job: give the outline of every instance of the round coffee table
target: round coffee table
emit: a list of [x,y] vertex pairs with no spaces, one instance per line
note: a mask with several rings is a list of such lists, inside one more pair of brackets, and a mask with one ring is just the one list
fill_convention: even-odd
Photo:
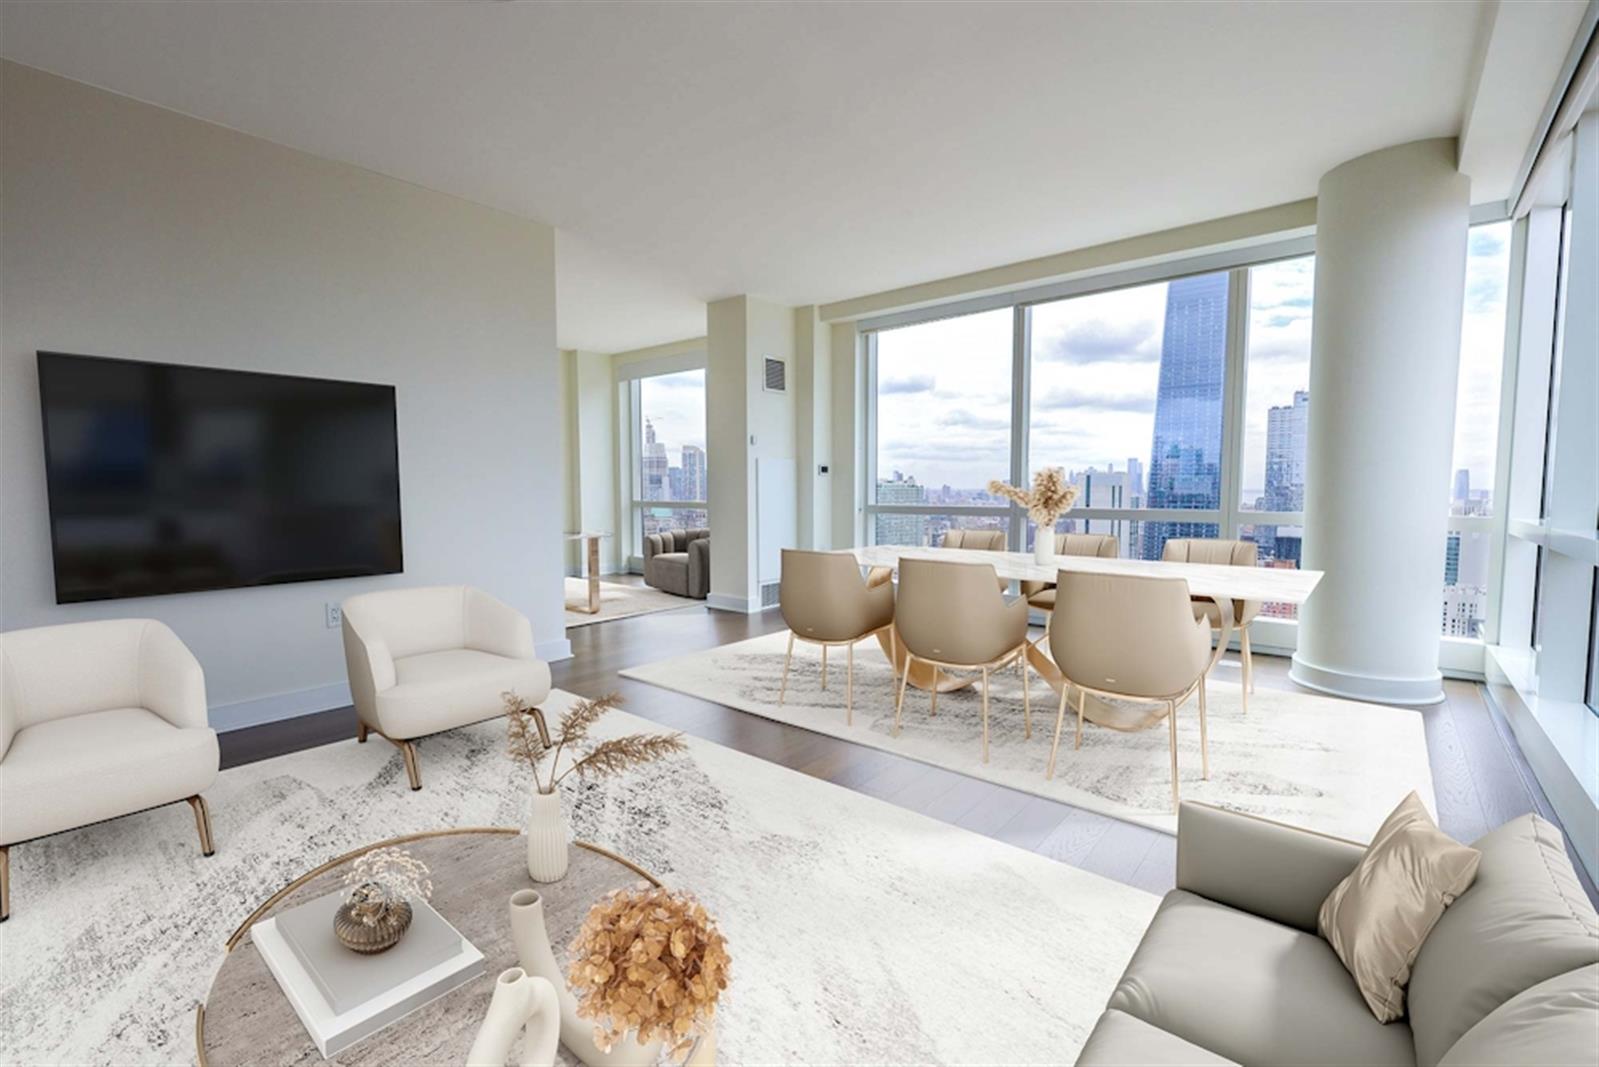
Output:
[[[488,1005],[496,975],[518,964],[509,926],[508,901],[514,891],[535,886],[527,874],[525,841],[515,828],[492,827],[437,831],[379,841],[336,858],[299,877],[264,902],[226,942],[227,954],[196,1017],[197,1058],[202,1067],[253,1063],[318,1065],[325,1062],[248,936],[251,925],[283,909],[338,889],[344,870],[356,857],[377,848],[400,844],[429,866],[434,889],[431,905],[486,957],[483,974],[337,1055],[339,1064],[463,1063]],[[659,881],[639,866],[583,841],[573,844],[568,875],[558,883],[537,886],[545,901],[546,923],[557,959],[564,965],[566,949],[591,906],[612,889]]]

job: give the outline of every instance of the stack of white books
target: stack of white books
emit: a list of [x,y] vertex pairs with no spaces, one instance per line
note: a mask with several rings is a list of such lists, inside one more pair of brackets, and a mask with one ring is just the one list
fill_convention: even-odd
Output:
[[381,953],[366,955],[347,950],[334,935],[333,917],[347,895],[341,891],[302,904],[253,925],[251,939],[324,1058],[329,1058],[483,973],[485,957],[425,901],[412,901],[413,921],[400,943]]

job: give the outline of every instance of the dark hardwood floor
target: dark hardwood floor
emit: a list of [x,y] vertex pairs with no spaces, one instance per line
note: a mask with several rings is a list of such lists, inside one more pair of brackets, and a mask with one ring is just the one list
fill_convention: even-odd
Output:
[[[752,616],[710,611],[697,604],[679,610],[594,624],[568,630],[574,657],[552,665],[554,686],[587,696],[621,692],[630,712],[682,731],[1151,892],[1164,893],[1175,884],[1175,838],[1157,831],[884,752],[621,677],[619,670],[783,629],[778,612]],[[1532,810],[1559,823],[1504,720],[1475,683],[1446,681],[1446,702],[1414,713],[1422,715],[1432,764],[1440,828],[1467,842],[1516,816]],[[348,738],[355,733],[354,710],[347,708],[222,734],[224,768]],[[1256,686],[1292,689],[1286,658],[1256,655]],[[1599,893],[1578,867],[1590,897],[1599,905]],[[1229,655],[1220,670],[1236,672],[1236,656]]]

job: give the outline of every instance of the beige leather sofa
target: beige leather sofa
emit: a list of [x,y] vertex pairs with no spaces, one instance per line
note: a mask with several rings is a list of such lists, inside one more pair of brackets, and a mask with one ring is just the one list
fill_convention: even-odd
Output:
[[1325,895],[1354,868],[1364,850],[1356,844],[1202,805],[1184,803],[1179,820],[1176,884],[1161,906],[1077,1061],[1080,1066],[1188,1064],[1390,1064],[1456,1067],[1478,1064],[1591,1065],[1599,1061],[1599,919],[1577,880],[1557,828],[1533,814],[1516,818],[1473,843],[1483,854],[1475,883],[1447,909],[1420,949],[1408,988],[1408,1018],[1384,1025],[1371,1016],[1347,970],[1315,929]]
[[400,748],[413,791],[422,787],[414,739],[504,715],[503,692],[514,692],[528,705],[537,706],[548,697],[551,685],[549,666],[536,657],[530,623],[525,616],[481,590],[462,586],[442,586],[374,592],[350,598],[343,603],[343,635],[350,686],[358,720],[358,740],[364,742],[373,730]]
[[681,596],[704,599],[708,596],[710,581],[710,532],[707,528],[667,531],[646,536],[644,543],[644,575],[646,584],[666,592]]
[[200,793],[212,785],[220,769],[217,733],[209,726],[203,671],[193,655],[169,627],[152,619],[119,619],[27,629],[0,634],[0,920],[9,915],[9,848],[19,843],[186,799],[194,810],[203,855],[213,854],[209,815]]

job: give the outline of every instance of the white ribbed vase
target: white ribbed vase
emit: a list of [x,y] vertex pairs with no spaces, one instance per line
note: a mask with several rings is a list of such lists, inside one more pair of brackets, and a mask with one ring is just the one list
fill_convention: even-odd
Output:
[[1055,555],[1053,551],[1054,539],[1052,532],[1039,531],[1035,536],[1034,558],[1036,564],[1046,566],[1054,565]]
[[526,889],[512,893],[509,904],[510,922],[513,941],[522,968],[529,974],[547,979],[554,987],[560,1010],[560,1042],[588,1067],[648,1067],[661,1060],[662,1042],[654,1041],[642,1046],[630,1035],[615,1045],[609,1053],[600,1051],[593,1041],[594,1023],[577,1016],[576,1001],[559,966],[550,943],[545,921],[542,897],[536,890]]
[[562,810],[558,791],[545,793],[535,790],[532,796],[527,827],[527,867],[530,877],[537,882],[547,883],[558,881],[565,876],[568,868],[568,831]]

